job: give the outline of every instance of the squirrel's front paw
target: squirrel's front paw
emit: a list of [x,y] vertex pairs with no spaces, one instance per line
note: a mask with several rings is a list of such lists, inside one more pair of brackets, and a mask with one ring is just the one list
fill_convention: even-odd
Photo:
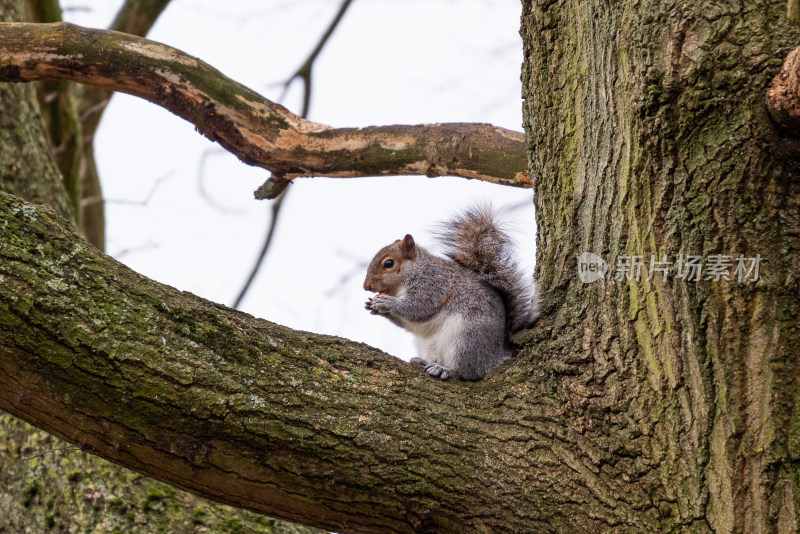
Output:
[[429,363],[424,359],[420,357],[414,357],[410,359],[410,363],[420,365],[426,367]]
[[439,377],[440,379],[445,380],[452,376],[452,372],[448,369],[444,367],[437,363],[433,363],[426,366],[425,371],[429,374],[435,377]]
[[379,294],[367,301],[366,308],[373,314],[387,314],[393,311],[397,298],[389,295]]
[[376,297],[372,297],[368,299],[365,303],[365,309],[369,310],[371,314],[375,315],[380,314],[378,310],[373,308],[373,305],[377,297],[376,295]]

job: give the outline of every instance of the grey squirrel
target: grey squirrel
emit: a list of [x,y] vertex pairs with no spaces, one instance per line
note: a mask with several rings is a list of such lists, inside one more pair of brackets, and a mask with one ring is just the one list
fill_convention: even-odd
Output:
[[365,307],[373,314],[381,315],[415,335],[420,356],[410,362],[424,365],[426,372],[442,379],[478,380],[511,356],[508,335],[535,322],[539,315],[538,292],[534,280],[525,278],[514,261],[511,239],[503,229],[494,210],[488,206],[473,206],[442,225],[438,237],[444,246],[446,258],[435,256],[419,246],[410,234],[380,250],[370,262],[363,288],[378,294],[367,301]]

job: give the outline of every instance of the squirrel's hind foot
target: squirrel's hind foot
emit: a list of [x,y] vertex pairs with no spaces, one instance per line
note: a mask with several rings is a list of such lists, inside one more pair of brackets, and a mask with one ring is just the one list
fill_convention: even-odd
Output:
[[443,380],[450,378],[454,378],[455,376],[451,370],[444,367],[437,363],[431,363],[425,367],[425,371],[432,376],[437,377]]

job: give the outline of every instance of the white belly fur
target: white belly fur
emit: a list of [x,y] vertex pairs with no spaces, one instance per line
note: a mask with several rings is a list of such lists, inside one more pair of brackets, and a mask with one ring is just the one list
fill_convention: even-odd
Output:
[[415,335],[415,342],[421,357],[430,363],[437,363],[447,368],[453,368],[455,356],[456,342],[460,335],[463,328],[463,316],[456,314],[446,315],[441,313],[434,318],[426,322],[416,322],[404,321],[404,328]]

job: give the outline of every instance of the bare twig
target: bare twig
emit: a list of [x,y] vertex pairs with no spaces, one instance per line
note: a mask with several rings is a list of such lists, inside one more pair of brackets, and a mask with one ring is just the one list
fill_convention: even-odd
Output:
[[280,208],[286,196],[284,192],[272,203],[271,210],[271,217],[265,240],[260,251],[257,259],[246,281],[234,302],[232,307],[238,309],[242,301],[250,288],[253,281],[259,270],[268,250],[269,250],[277,225]]
[[226,77],[205,63],[168,46],[127,34],[82,28],[71,24],[36,24],[6,23],[0,26],[0,81],[26,82],[47,79],[63,79],[133,94],[166,108],[193,123],[199,131],[239,157],[243,162],[262,167],[287,180],[301,176],[355,177],[385,175],[451,175],[522,187],[531,187],[523,134],[486,124],[447,124],[336,129],[306,120]]
[[111,254],[110,255],[119,260],[131,254],[149,250],[156,250],[161,246],[157,243],[152,241],[148,241],[143,244],[136,246],[123,248]]
[[[286,82],[284,86],[284,96],[292,81],[298,78],[302,79],[304,83],[304,93],[302,118],[307,119],[309,114],[312,86],[311,73],[315,60],[331,36],[353,0],[344,0],[334,19],[325,32],[312,52],[301,66]],[[271,180],[270,183],[282,186],[283,190],[277,194],[276,199],[272,206],[269,225],[261,251],[245,283],[235,301],[233,307],[238,309],[240,304],[250,288],[254,279],[260,268],[270,247],[275,229],[281,212],[281,208],[288,192],[286,186],[289,182]]]
[[225,152],[214,148],[203,150],[198,166],[197,185],[200,195],[208,204],[221,213],[230,214],[241,213],[243,209],[231,208],[227,207],[216,201],[210,193],[206,190],[205,183],[206,168],[208,161],[211,156],[225,154]]
[[325,296],[329,298],[334,296],[345,288],[347,284],[353,277],[361,275],[366,271],[368,264],[363,257],[358,256],[343,250],[337,250],[337,256],[350,260],[354,265],[351,269],[341,276],[338,282],[332,287],[328,291]]
[[120,199],[105,199],[101,196],[87,197],[83,199],[82,204],[85,207],[100,202],[117,204],[121,205],[142,206],[146,206],[151,200],[162,183],[174,175],[174,171],[170,171],[169,173],[158,178],[154,183],[149,192],[144,199],[140,200]]
[[70,450],[80,450],[81,446],[69,445],[59,447],[42,452],[29,456],[21,456],[21,461],[26,462],[31,459],[43,456],[49,454],[61,451]]
[[338,12],[329,26],[305,61],[285,83],[283,92],[278,101],[282,101],[292,82],[299,78],[304,82],[304,91],[303,106],[301,116],[306,119],[309,113],[312,87],[312,70],[315,61],[329,39],[333,34],[336,28],[351,4],[353,0],[344,0],[341,5]]

